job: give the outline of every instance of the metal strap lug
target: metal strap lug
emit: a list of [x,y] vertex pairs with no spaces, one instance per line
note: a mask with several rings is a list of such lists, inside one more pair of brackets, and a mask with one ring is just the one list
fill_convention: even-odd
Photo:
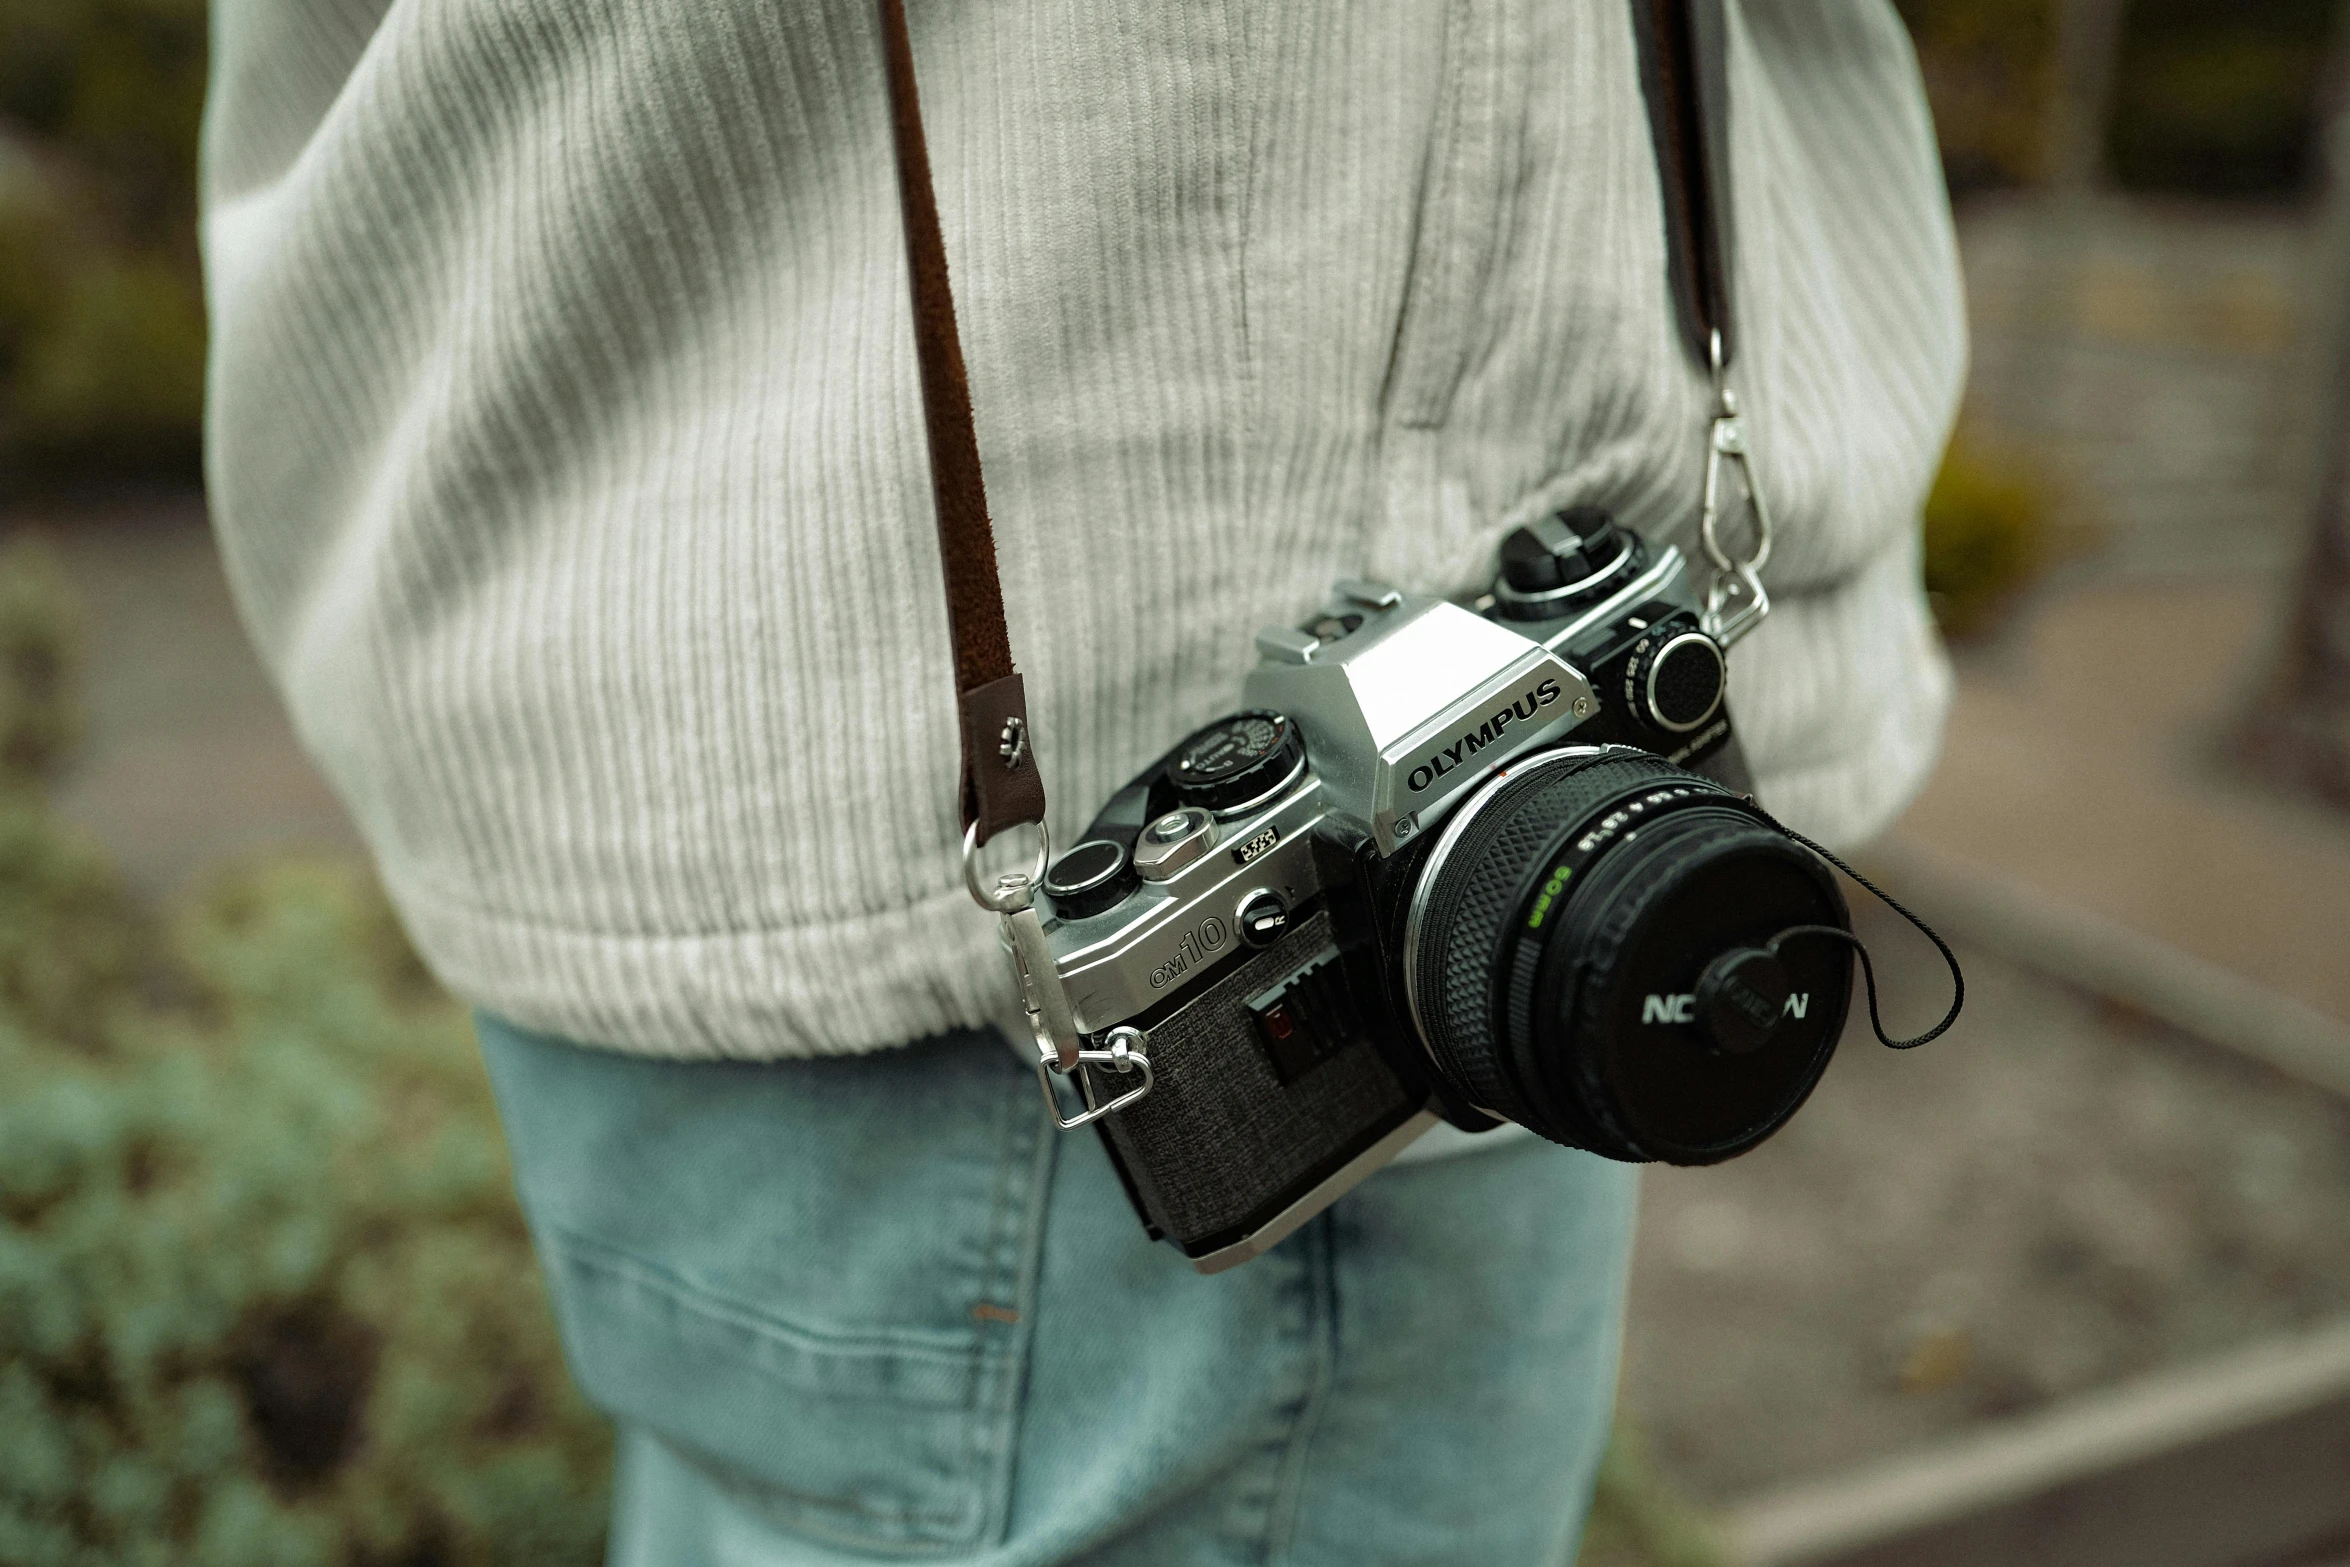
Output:
[[1038,846],[1031,869],[999,874],[991,885],[982,885],[976,824],[966,829],[962,850],[965,885],[976,903],[1001,919],[1005,944],[1012,957],[1023,1006],[1042,1059],[1067,1072],[1077,1064],[1081,1043],[1072,1008],[1034,906],[1034,894],[1050,861],[1049,838],[1043,823],[1037,822]]
[[[1711,340],[1715,411],[1710,424],[1701,518],[1701,543],[1715,571],[1707,590],[1702,628],[1726,649],[1753,629],[1769,613],[1770,601],[1759,576],[1772,549],[1772,526],[1767,504],[1755,474],[1744,431],[1737,395],[1727,381],[1719,332]],[[1723,508],[1723,470],[1727,464],[1736,464],[1754,531],[1754,552],[1743,562],[1732,557],[1719,539]]]
[[[1040,1059],[1036,1066],[1040,1090],[1057,1126],[1063,1131],[1079,1128],[1132,1105],[1150,1093],[1154,1080],[1153,1068],[1147,1053],[1148,1035],[1139,1029],[1123,1026],[1110,1030],[1107,1049],[1078,1051],[1075,1063],[1057,1067],[1050,1059]],[[1101,1067],[1124,1076],[1140,1071],[1141,1083],[1106,1103],[1099,1102],[1087,1067]],[[1055,1071],[1075,1078],[1086,1108],[1075,1117],[1064,1116],[1051,1079]]]
[[1035,909],[1024,901],[1021,907],[1002,914],[1026,1015],[1039,1049],[1040,1065],[1051,1064],[1064,1073],[1075,1068],[1082,1056],[1081,1043],[1072,1008]]

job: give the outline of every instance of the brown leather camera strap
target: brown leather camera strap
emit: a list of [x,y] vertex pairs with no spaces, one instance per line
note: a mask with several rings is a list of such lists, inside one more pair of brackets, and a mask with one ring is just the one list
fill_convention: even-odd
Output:
[[904,233],[910,273],[916,347],[955,671],[961,755],[959,795],[961,818],[979,845],[1011,826],[1044,821],[1046,799],[1028,725],[1022,682],[1013,665],[968,386],[921,118],[903,0],[879,0]]
[[1687,349],[1701,369],[1712,370],[1712,338],[1719,334],[1722,367],[1731,361],[1734,343],[1731,292],[1733,240],[1728,129],[1727,21],[1722,0],[1631,0],[1642,78],[1663,193],[1671,283]]

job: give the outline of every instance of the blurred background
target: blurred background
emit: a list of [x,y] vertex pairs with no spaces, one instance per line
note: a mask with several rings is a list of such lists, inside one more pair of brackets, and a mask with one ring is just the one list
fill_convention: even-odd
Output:
[[[2335,0],[1902,0],[1934,102],[1968,277],[1975,351],[1967,410],[1927,513],[1927,582],[1960,674],[1945,762],[1917,806],[1868,856],[1962,947],[1971,985],[1960,1031],[1911,1058],[1854,1039],[1804,1117],[1732,1172],[1654,1172],[1646,1187],[1619,1431],[1584,1560],[1596,1564],[2117,1562],[2291,1567],[2350,1562],[2350,421],[2350,31]],[[585,1564],[598,1559],[607,1436],[564,1379],[464,1017],[421,973],[244,643],[205,531],[198,460],[204,332],[191,174],[206,51],[201,0],[0,0],[0,1563]],[[1942,992],[1932,954],[1880,919],[1898,1028]]]

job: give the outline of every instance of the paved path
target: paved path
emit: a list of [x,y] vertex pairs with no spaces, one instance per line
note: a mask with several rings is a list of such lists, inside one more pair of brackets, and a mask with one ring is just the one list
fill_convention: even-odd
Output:
[[1941,766],[1893,835],[1959,859],[2027,894],[2125,927],[2350,1023],[2350,815],[2283,793],[2235,769],[2226,752],[2227,723],[2276,621],[2283,583],[2269,574],[2112,577],[2050,591],[1998,645],[1967,657]]
[[[345,814],[303,754],[238,621],[200,505],[185,501],[127,507],[47,524],[84,608],[86,741],[56,792],[62,813],[92,829],[112,850],[135,887],[150,894],[172,895],[224,862],[261,850],[354,850],[358,842]],[[45,526],[38,514],[15,519],[20,526]]]
[[2098,572],[2280,569],[2296,558],[2317,450],[2318,349],[2325,323],[2308,287],[2313,227],[2305,214],[2153,203],[2088,202],[2053,207],[2036,198],[1971,206],[1960,224],[1973,341],[1968,413],[1983,434],[2039,460],[2058,483],[2065,522],[2094,536]]

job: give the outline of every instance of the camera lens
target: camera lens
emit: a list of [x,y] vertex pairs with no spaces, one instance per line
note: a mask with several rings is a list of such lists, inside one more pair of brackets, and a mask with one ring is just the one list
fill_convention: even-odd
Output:
[[1420,871],[1405,935],[1404,969],[1411,1010],[1437,1070],[1462,1098],[1557,1141],[1621,1159],[1702,1165],[1735,1156],[1765,1139],[1801,1106],[1832,1056],[1851,992],[1847,951],[1829,942],[1793,943],[1774,959],[1761,949],[1789,925],[1850,925],[1842,897],[1824,866],[1716,784],[1645,753],[1613,747],[1545,752],[1511,767],[1455,813]]

